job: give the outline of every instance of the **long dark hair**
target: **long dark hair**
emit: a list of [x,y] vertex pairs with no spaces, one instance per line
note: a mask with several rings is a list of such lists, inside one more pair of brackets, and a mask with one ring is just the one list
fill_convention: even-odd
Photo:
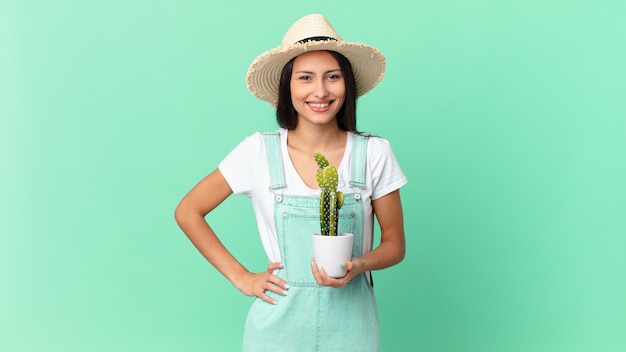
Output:
[[[340,129],[346,131],[358,133],[356,126],[356,100],[357,96],[356,89],[356,83],[350,62],[346,57],[339,53],[334,51],[328,51],[337,61],[343,74],[345,85],[345,98],[342,106],[337,115],[337,122]],[[290,84],[295,57],[287,63],[283,68],[279,84],[278,100],[276,113],[277,121],[280,127],[290,130],[294,129],[297,125],[297,113],[293,105],[291,98]]]

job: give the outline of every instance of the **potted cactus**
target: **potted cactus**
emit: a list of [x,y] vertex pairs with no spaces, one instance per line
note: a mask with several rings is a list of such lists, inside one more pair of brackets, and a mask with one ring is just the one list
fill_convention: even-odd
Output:
[[344,201],[344,196],[342,192],[337,191],[338,183],[338,173],[335,167],[329,164],[324,155],[316,153],[314,157],[319,168],[317,171],[317,181],[321,189],[320,200],[320,228],[321,232],[318,234],[313,234],[313,247],[315,260],[326,272],[330,277],[342,277],[346,275],[346,270],[342,267],[341,263],[346,260],[350,260],[352,256],[353,234],[347,233],[338,233],[339,210],[342,206]]

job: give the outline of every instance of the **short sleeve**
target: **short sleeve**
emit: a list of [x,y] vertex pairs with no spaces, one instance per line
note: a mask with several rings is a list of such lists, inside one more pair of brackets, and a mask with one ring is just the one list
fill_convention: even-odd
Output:
[[398,189],[403,186],[408,182],[397,160],[389,142],[383,138],[375,137],[370,137],[368,143],[368,164],[369,170],[372,180],[372,193],[371,198],[375,200]]
[[[220,163],[218,167],[220,171],[231,188],[234,194],[242,194],[250,196],[254,188],[256,178],[259,174],[259,169],[266,165],[266,158],[262,135],[258,132],[246,138],[225,157]],[[267,172],[266,170],[261,172]]]

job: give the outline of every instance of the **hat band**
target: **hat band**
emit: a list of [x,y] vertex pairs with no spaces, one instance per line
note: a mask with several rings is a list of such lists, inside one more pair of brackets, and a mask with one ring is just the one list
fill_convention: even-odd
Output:
[[296,42],[295,44],[303,44],[310,41],[325,41],[330,40],[337,41],[337,39],[331,37],[323,36],[314,36],[316,37],[312,37],[306,38]]

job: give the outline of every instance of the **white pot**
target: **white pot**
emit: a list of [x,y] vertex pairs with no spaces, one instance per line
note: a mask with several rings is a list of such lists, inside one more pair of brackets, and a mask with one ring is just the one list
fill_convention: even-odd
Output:
[[354,236],[350,233],[340,233],[336,236],[323,236],[319,234],[312,234],[314,257],[318,265],[322,267],[329,276],[337,278],[345,276],[347,271],[339,265],[344,261],[348,261],[352,259],[352,251]]

